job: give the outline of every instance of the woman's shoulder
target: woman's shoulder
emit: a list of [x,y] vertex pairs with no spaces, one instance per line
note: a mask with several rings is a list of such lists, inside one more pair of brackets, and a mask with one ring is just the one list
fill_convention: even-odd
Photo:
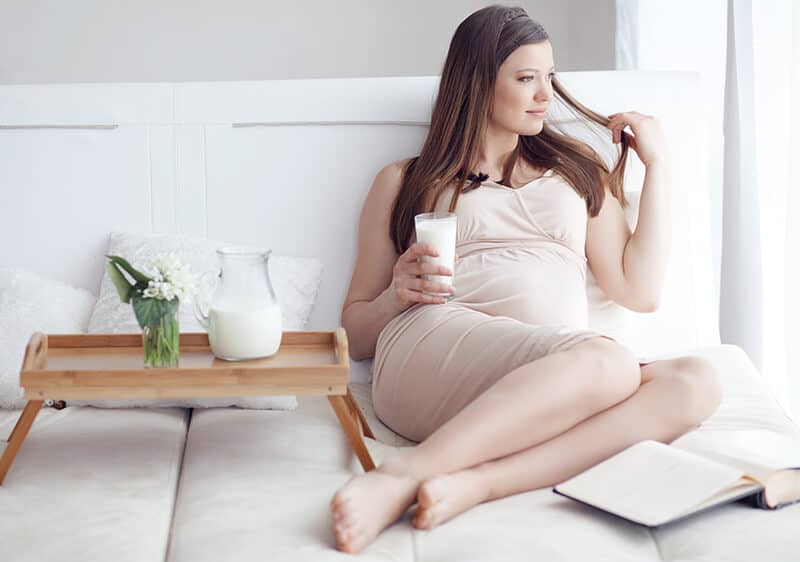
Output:
[[377,205],[381,208],[391,208],[401,190],[404,170],[410,159],[404,159],[385,165],[376,175],[374,179],[367,198],[366,205]]
[[415,157],[399,160],[388,164],[378,173],[381,174],[386,175],[398,180],[402,180],[403,173],[411,161],[417,158]]
[[374,184],[382,190],[387,190],[396,194],[399,190],[401,186],[405,170],[408,164],[414,158],[406,158],[408,159],[399,160],[388,164],[381,169],[376,176]]

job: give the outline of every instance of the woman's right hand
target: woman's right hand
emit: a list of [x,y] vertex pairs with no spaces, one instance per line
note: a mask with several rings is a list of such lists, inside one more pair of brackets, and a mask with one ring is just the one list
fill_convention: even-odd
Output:
[[453,276],[453,272],[444,266],[420,260],[421,256],[439,256],[438,252],[430,245],[414,243],[399,257],[393,269],[393,278],[389,288],[389,292],[393,305],[401,312],[417,303],[440,304],[447,302],[444,297],[425,294],[421,291],[452,294],[454,291],[451,285],[421,278],[422,274],[443,275]]

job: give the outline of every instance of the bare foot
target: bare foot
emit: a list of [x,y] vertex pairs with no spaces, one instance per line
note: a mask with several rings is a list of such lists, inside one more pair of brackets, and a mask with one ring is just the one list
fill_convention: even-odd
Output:
[[334,495],[331,504],[337,547],[340,551],[351,553],[359,552],[374,540],[380,532],[400,518],[414,502],[420,482],[418,479],[405,475],[404,471],[396,466],[391,469],[385,464],[374,470],[354,477]]
[[475,506],[489,499],[489,490],[480,474],[476,470],[468,469],[446,475],[438,476],[423,482],[418,491],[417,502],[418,506],[412,522],[415,528],[429,530],[445,522]]

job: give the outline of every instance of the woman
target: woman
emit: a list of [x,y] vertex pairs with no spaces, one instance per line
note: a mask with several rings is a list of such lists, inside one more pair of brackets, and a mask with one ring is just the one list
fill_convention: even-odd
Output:
[[[359,224],[359,254],[342,314],[354,360],[374,356],[373,393],[375,412],[390,428],[420,444],[399,450],[374,471],[352,478],[330,501],[338,549],[357,553],[416,502],[412,524],[428,530],[482,502],[557,484],[642,439],[670,442],[707,418],[719,404],[720,390],[712,365],[696,356],[640,364],[629,349],[587,328],[586,263],[607,296],[635,311],[655,311],[664,279],[670,239],[670,175],[666,144],[657,119],[631,111],[603,118],[572,99],[554,77],[552,49],[545,30],[521,9],[492,5],[474,13],[460,24],[450,44],[426,141],[418,157],[387,166],[377,176],[365,202]],[[444,268],[419,260],[434,249],[413,242],[415,213],[448,209],[458,214],[456,288],[422,279],[421,274],[452,274]],[[621,158],[610,172],[592,148],[553,129],[543,118],[555,95],[583,118],[606,126],[621,149]],[[632,234],[624,218],[623,169],[629,146],[646,166],[637,227]],[[451,300],[422,292],[451,292]]]

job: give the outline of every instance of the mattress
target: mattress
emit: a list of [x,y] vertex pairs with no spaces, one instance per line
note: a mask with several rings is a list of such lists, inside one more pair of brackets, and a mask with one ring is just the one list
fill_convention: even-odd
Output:
[[[179,492],[171,547],[169,562],[236,560],[339,560],[343,555],[334,550],[328,503],[337,489],[360,470],[325,397],[300,396],[298,410],[290,412],[240,410],[233,408],[194,411],[187,442],[186,461]],[[735,504],[653,531],[560,497],[545,488],[483,504],[429,532],[412,528],[409,514],[392,526],[360,554],[360,559],[409,561],[526,560],[742,560],[786,560],[787,553],[800,552],[800,505],[770,512]],[[744,447],[758,448],[763,456],[789,461],[793,450],[800,450],[800,431],[774,401],[746,355],[736,346],[722,345],[694,351],[715,363],[723,382],[723,399],[718,411],[699,428],[680,438],[724,451]],[[377,437],[366,442],[377,462],[395,447],[413,445],[379,422],[372,409],[369,384],[354,384],[350,386]]]

